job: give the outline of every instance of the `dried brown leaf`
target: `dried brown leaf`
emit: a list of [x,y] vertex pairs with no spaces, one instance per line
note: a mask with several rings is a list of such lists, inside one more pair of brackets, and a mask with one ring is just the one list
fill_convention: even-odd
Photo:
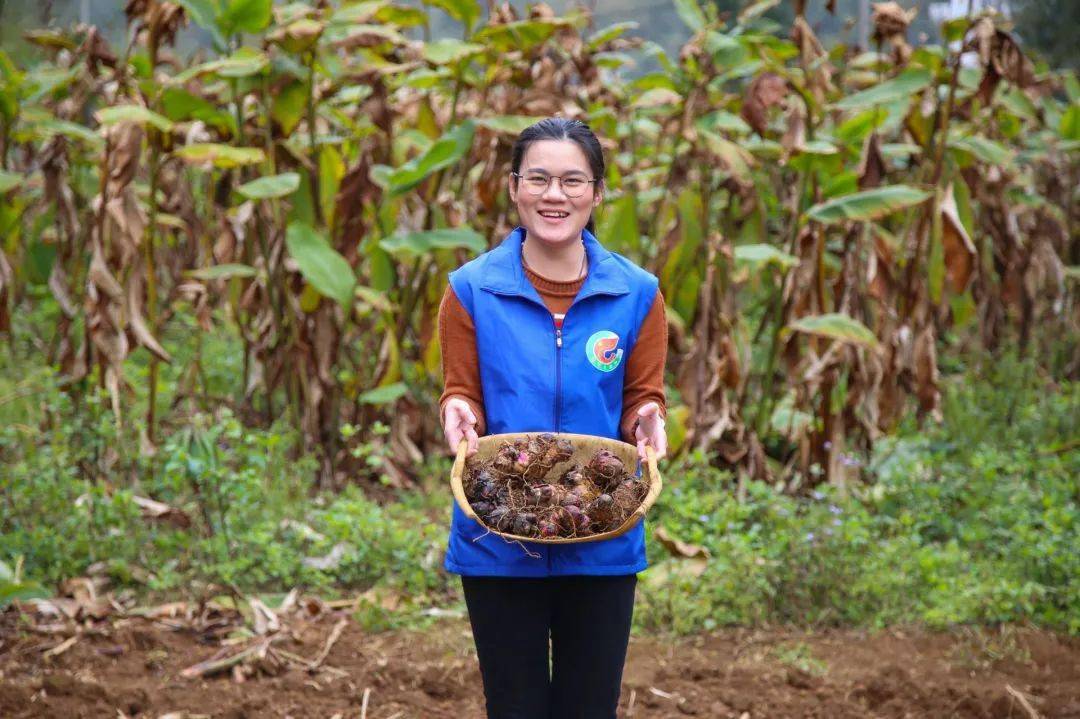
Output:
[[659,588],[667,586],[675,582],[696,580],[704,573],[708,566],[708,559],[701,557],[674,560],[674,559],[660,562],[648,571],[644,576],[644,580],[650,587]]
[[883,304],[888,304],[895,282],[893,271],[894,265],[894,253],[893,249],[878,232],[874,232],[874,249],[868,256],[866,275],[869,294]]
[[13,283],[14,275],[11,267],[2,249],[0,249],[0,332],[10,332],[11,326],[11,318],[8,306],[9,302],[9,289]]
[[107,203],[106,210],[115,230],[111,236],[115,241],[114,246],[118,251],[120,266],[126,266],[133,262],[137,256],[146,231],[147,219],[135,195],[134,187],[128,185]]
[[132,495],[132,502],[140,507],[143,519],[151,520],[166,521],[179,528],[185,529],[191,527],[191,517],[183,510],[155,500],[137,495]]
[[857,171],[859,190],[875,188],[881,186],[887,170],[886,164],[880,148],[880,138],[876,132],[872,132],[867,136],[862,149],[862,153]]
[[937,421],[941,420],[940,403],[939,373],[936,358],[935,335],[933,324],[928,324],[917,336],[913,349],[913,357],[916,395],[919,402],[919,414],[931,414]]
[[140,159],[143,130],[139,124],[134,122],[120,122],[107,130],[111,151],[109,157],[108,196],[115,197],[130,184],[138,168]]
[[116,55],[111,50],[107,42],[96,26],[90,26],[83,45],[80,51],[86,59],[87,69],[92,77],[98,77],[102,65],[115,69],[117,61]]
[[155,4],[148,19],[148,24],[153,34],[157,36],[159,45],[174,45],[176,33],[183,27],[187,25],[187,18],[184,9],[175,2],[160,1]]
[[806,125],[806,117],[801,103],[793,103],[787,114],[785,132],[781,139],[781,144],[787,156],[805,149]]
[[984,74],[977,92],[977,96],[983,104],[989,104],[998,83],[1004,78],[1021,88],[1027,88],[1037,84],[1035,79],[1033,62],[1022,52],[1019,45],[1011,34],[995,27],[991,17],[985,16],[978,20],[969,28],[963,50],[976,52],[984,69]]
[[787,96],[788,90],[786,81],[776,73],[765,72],[755,78],[747,88],[741,112],[741,116],[759,135],[764,136],[768,120],[767,111],[770,107],[781,104]]
[[721,357],[719,366],[718,373],[724,385],[730,389],[737,389],[741,380],[740,364],[738,354],[734,343],[729,335],[725,335],[721,340],[720,345],[720,353]]
[[[77,313],[77,308],[68,288],[68,279],[62,263],[58,260],[53,263],[48,282],[48,285],[65,316],[69,319],[74,319]],[[3,265],[5,261],[0,257],[0,302],[2,302],[3,292]]]
[[877,42],[891,41],[897,38],[902,40],[910,23],[918,15],[918,8],[913,8],[905,11],[897,2],[891,2],[873,3],[872,21],[874,25],[873,39]]
[[543,19],[548,20],[556,18],[556,14],[552,7],[546,3],[539,2],[534,5],[530,6],[528,15],[529,19]]
[[827,60],[827,54],[820,42],[803,16],[798,16],[795,20],[791,35],[793,41],[800,50],[800,60],[807,78],[807,84],[811,92],[819,103],[824,103],[827,92],[833,89],[832,78],[832,67]]
[[44,183],[44,194],[49,203],[56,208],[59,224],[69,238],[77,234],[78,224],[74,193],[67,181],[68,167],[67,142],[62,136],[56,135],[43,147],[40,159]]
[[60,596],[70,598],[69,602],[59,599],[54,601],[62,603],[61,607],[66,615],[73,619],[103,619],[114,612],[114,608],[104,592],[108,585],[108,577],[74,577],[61,582],[58,587]]
[[172,359],[170,354],[164,349],[153,335],[146,323],[143,313],[142,281],[140,273],[135,272],[129,280],[127,298],[127,312],[131,329],[137,341],[164,362],[171,363]]
[[942,216],[942,236],[946,276],[951,290],[958,295],[966,290],[974,269],[977,256],[977,250],[960,219],[951,183],[946,190],[941,208]]
[[248,597],[248,603],[252,610],[254,626],[254,630],[257,635],[264,635],[276,632],[281,629],[281,623],[276,613],[257,597]]
[[655,531],[654,535],[659,542],[665,547],[672,556],[687,558],[707,558],[711,556],[707,548],[685,542],[673,536],[667,531],[666,527],[661,526]]
[[108,268],[98,245],[95,244],[91,259],[88,275],[89,281],[111,299],[115,301],[121,301],[123,297],[123,289]]
[[[105,374],[105,384],[110,396],[111,406],[118,425],[121,421],[122,414],[120,400],[120,361],[106,367]],[[127,345],[126,337],[123,340],[123,346],[126,350]],[[123,339],[122,333],[119,337]]]
[[344,250],[343,254],[352,265],[356,262],[361,241],[365,234],[365,208],[375,206],[381,197],[381,188],[370,180],[371,164],[368,153],[361,153],[360,159],[344,174],[334,201],[335,211],[334,225]]

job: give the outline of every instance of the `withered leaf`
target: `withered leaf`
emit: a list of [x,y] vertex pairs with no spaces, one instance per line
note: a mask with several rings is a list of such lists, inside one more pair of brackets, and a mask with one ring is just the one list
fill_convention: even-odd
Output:
[[351,265],[355,263],[360,242],[365,234],[364,208],[377,205],[382,191],[370,178],[371,163],[366,153],[361,153],[359,159],[343,176],[334,200],[335,214],[334,223],[344,255]]
[[106,206],[107,213],[118,231],[112,235],[120,252],[121,264],[127,266],[137,255],[137,251],[143,240],[147,223],[147,219],[136,197],[134,188],[128,185],[116,196],[109,200]]
[[129,322],[133,333],[138,342],[149,350],[160,359],[167,363],[171,363],[172,359],[170,354],[161,346],[147,326],[144,318],[142,305],[143,301],[142,293],[143,287],[141,273],[135,272],[129,280],[127,297]]
[[893,274],[894,256],[893,249],[879,233],[874,231],[874,250],[868,256],[866,275],[869,294],[883,304],[889,302],[890,290],[896,285]]
[[748,87],[741,112],[741,116],[759,135],[763,136],[767,128],[767,112],[768,108],[782,103],[788,92],[786,80],[774,73],[765,72],[755,78]]
[[877,42],[891,41],[895,38],[902,38],[911,22],[918,15],[918,7],[910,10],[905,10],[896,2],[891,2],[874,3],[872,19],[874,26],[873,38]]
[[1003,77],[1022,89],[1035,84],[1034,65],[1024,54],[1013,36],[1009,33],[995,27],[991,18],[984,16],[974,23],[967,33],[963,51],[976,51],[984,70],[984,74],[977,92],[977,96],[983,104],[989,104],[998,83]]
[[941,207],[942,217],[942,237],[946,275],[951,290],[958,295],[966,290],[974,269],[977,251],[964,226],[960,219],[951,183],[946,190]]
[[880,139],[876,131],[869,134],[864,142],[862,153],[857,171],[859,189],[863,190],[877,187],[881,185],[887,169],[880,148]]
[[724,385],[730,389],[736,389],[739,385],[741,379],[739,357],[735,346],[730,336],[726,334],[721,341],[720,346],[721,359],[718,372]]
[[0,249],[0,332],[9,332],[11,328],[11,319],[8,307],[8,302],[9,288],[13,281],[13,271],[2,249]]
[[665,527],[661,526],[655,531],[654,536],[673,556],[687,558],[708,558],[710,554],[707,548],[685,542],[671,535]]
[[137,122],[125,121],[116,124],[107,130],[111,146],[111,152],[109,156],[109,185],[108,192],[110,196],[114,196],[130,184],[138,168],[143,134],[142,128]]
[[179,528],[187,528],[191,526],[191,517],[183,510],[155,500],[137,495],[132,495],[132,501],[140,508],[143,519],[166,521]]
[[88,32],[81,51],[86,56],[87,69],[92,77],[97,77],[100,71],[101,64],[112,69],[116,67],[117,58],[96,26],[91,26]]
[[913,358],[916,383],[916,393],[919,403],[919,410],[921,414],[931,414],[936,419],[940,419],[940,401],[939,374],[936,358],[935,335],[933,324],[928,324],[919,334],[915,341]]
[[116,302],[123,298],[123,289],[114,277],[107,266],[99,246],[95,242],[88,274],[88,279],[99,289]]
[[803,68],[807,75],[807,83],[816,100],[821,104],[825,101],[826,92],[832,89],[832,67],[827,61],[827,54],[820,42],[809,25],[803,17],[799,16],[794,23],[791,35],[793,41],[800,50],[800,57]]
[[793,103],[787,114],[787,126],[784,134],[781,139],[781,144],[787,154],[790,155],[805,148],[806,123],[805,113],[801,103]]
[[[110,396],[111,406],[118,425],[122,420],[122,413],[120,399],[120,388],[121,378],[118,369],[120,362],[115,362],[106,367],[105,372],[105,384]],[[126,354],[126,339],[124,343],[125,352]]]
[[[74,319],[77,313],[77,309],[68,289],[68,280],[62,262],[56,261],[53,265],[48,281],[48,285],[65,316],[70,319]],[[3,296],[4,272],[3,266],[5,261],[0,254],[0,302]]]

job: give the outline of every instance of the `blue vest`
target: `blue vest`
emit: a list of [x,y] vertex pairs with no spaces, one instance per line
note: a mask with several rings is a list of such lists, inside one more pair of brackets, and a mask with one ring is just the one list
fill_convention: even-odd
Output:
[[[499,245],[448,274],[451,287],[474,323],[487,430],[490,434],[545,431],[579,433],[618,439],[623,403],[624,372],[639,331],[656,297],[658,278],[618,254],[606,250],[588,230],[582,232],[589,268],[584,284],[566,313],[561,330],[556,329],[553,317],[524,272],[520,255],[525,229],[518,226]],[[596,542],[561,545],[510,543],[465,516],[455,502],[445,564],[448,572],[470,576],[540,577],[566,575],[622,575],[645,570],[644,521],[620,537]]]

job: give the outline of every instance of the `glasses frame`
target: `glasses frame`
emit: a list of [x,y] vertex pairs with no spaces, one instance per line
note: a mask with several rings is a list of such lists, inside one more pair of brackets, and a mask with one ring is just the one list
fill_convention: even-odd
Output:
[[[563,182],[563,176],[559,175],[547,175],[548,180],[546,186],[538,192],[534,192],[531,187],[526,186],[526,190],[530,195],[538,197],[543,195],[551,186],[552,179],[558,179],[560,191],[568,197],[575,199],[584,196],[585,192],[584,187],[580,194],[575,195],[568,192]],[[519,185],[526,178],[520,173],[511,171],[511,175],[519,179]],[[586,185],[599,181],[594,178],[584,180]]]

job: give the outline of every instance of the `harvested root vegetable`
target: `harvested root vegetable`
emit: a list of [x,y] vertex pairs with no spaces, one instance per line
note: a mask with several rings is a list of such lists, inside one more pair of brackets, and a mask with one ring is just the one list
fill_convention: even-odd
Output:
[[545,433],[526,436],[500,446],[490,460],[479,462],[467,461],[462,485],[471,507],[484,524],[496,531],[523,537],[550,539],[582,537],[617,530],[641,504],[648,493],[648,481],[629,473],[618,456],[607,450],[599,450],[583,464],[576,463],[559,470],[555,469],[575,457],[571,441]]
[[612,490],[627,474],[622,462],[617,456],[607,450],[599,450],[585,468],[584,473],[598,488],[606,492]]

